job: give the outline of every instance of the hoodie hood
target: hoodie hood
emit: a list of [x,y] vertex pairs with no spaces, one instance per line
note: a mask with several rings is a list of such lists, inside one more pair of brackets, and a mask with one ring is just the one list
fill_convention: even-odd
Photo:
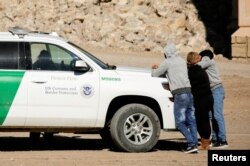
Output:
[[174,43],[169,43],[171,44],[167,44],[164,48],[164,52],[167,58],[175,57],[177,55],[176,48],[176,47]]

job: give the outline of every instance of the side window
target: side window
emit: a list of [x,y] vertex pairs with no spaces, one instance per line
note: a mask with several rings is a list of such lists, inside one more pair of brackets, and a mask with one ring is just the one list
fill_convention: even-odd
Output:
[[18,69],[19,67],[19,53],[18,42],[0,42],[0,69]]
[[61,47],[55,45],[42,43],[31,43],[31,49],[32,69],[35,70],[48,70],[67,71],[73,71],[74,62],[79,59],[79,58],[72,53]]

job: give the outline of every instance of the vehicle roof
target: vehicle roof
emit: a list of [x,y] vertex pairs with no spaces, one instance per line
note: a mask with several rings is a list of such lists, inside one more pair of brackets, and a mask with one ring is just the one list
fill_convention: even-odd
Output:
[[57,33],[49,33],[51,34],[45,33],[47,34],[43,33],[38,33],[40,32],[35,33],[31,32],[32,33],[28,33],[24,35],[20,35],[14,34],[10,32],[0,32],[0,41],[16,41],[20,40],[20,41],[24,39],[24,40],[33,41],[40,40],[44,41],[51,40],[58,40],[63,42],[67,42],[67,40],[63,38],[58,36],[58,35],[55,34]]

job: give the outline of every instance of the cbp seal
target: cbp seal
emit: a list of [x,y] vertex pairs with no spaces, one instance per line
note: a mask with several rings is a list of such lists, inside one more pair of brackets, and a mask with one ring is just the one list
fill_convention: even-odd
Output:
[[83,97],[88,97],[88,98],[93,96],[94,94],[94,90],[93,86],[89,84],[84,84],[86,85],[83,85],[81,89],[81,93]]

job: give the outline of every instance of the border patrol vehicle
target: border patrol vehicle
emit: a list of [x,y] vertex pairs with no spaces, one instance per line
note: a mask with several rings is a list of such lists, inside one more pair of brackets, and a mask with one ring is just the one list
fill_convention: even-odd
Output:
[[9,29],[9,32],[0,32],[0,131],[17,132],[23,131],[30,132],[30,138],[39,138],[41,132],[50,135],[61,132],[84,133],[100,133],[101,137],[109,141],[118,148],[123,151],[132,152],[145,152],[151,150],[156,144],[160,136],[161,129],[175,129],[175,124],[173,112],[173,103],[169,100],[172,96],[170,92],[166,87],[169,81],[165,78],[157,78],[151,77],[151,71],[144,69],[112,66],[104,63],[90,53],[53,33],[49,34],[37,32],[29,32],[21,28],[15,27]]

